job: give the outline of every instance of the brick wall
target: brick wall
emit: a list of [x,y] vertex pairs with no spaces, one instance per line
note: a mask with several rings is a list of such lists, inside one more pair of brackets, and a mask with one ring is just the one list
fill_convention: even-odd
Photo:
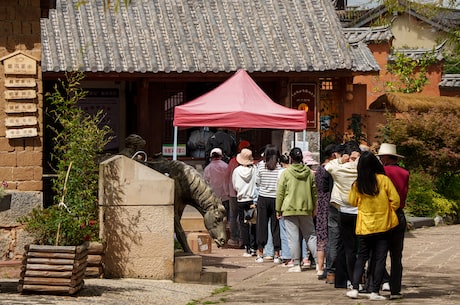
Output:
[[[31,88],[37,91],[37,97],[32,102],[37,104],[37,112],[32,115],[37,116],[38,124],[38,136],[13,139],[6,138],[5,118],[8,116],[5,112],[5,76],[4,65],[0,63],[0,182],[4,180],[8,182],[8,191],[42,191],[43,122],[42,117],[43,102],[42,95],[42,78],[39,60],[37,66],[37,74],[26,76],[35,78],[37,83],[36,88]],[[40,30],[40,0],[12,0],[8,1],[0,1],[0,34],[0,58],[4,58],[17,51],[21,51],[25,54],[37,59],[41,59]]]
[[[41,13],[40,0],[10,0],[0,2],[0,59],[8,58],[18,51],[27,56],[37,59],[36,74],[25,76],[35,79],[36,84],[35,88],[26,88],[36,90],[37,97],[28,101],[37,105],[37,111],[31,114],[38,120],[37,128],[38,136],[18,138],[7,138],[5,120],[10,114],[6,113],[6,107],[5,90],[14,88],[6,88],[5,83],[6,77],[20,78],[24,75],[5,75],[4,61],[0,62],[0,181],[8,182],[7,192],[12,195],[0,201],[0,257],[4,260],[21,259],[25,244],[31,243],[30,237],[22,229],[16,218],[29,213],[33,208],[43,206],[42,181],[43,129],[43,120],[42,75],[40,67],[41,50],[40,33],[40,17]],[[13,114],[17,116],[22,114]]]

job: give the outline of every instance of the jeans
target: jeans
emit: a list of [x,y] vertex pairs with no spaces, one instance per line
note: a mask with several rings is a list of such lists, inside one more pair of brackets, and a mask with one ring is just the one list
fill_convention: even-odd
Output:
[[340,212],[340,235],[343,243],[343,247],[345,252],[345,260],[347,275],[349,280],[351,280],[354,273],[358,245],[358,241],[357,236],[355,232],[357,215],[353,214],[344,213]]
[[385,265],[388,249],[388,232],[380,233],[358,236],[359,244],[359,250],[353,272],[352,281],[353,289],[359,289],[359,285],[361,282],[366,262],[369,261],[370,255],[372,255],[371,262],[371,286],[372,292],[379,293],[380,287],[385,269]]
[[274,256],[274,252],[273,241],[271,231],[271,220],[269,220],[268,227],[268,239],[266,244],[264,248],[264,256]]
[[300,265],[301,249],[301,241],[302,239],[307,242],[310,238],[310,236],[315,234],[314,224],[312,216],[301,215],[303,216],[285,216],[285,223],[288,243],[291,254],[291,258],[294,262],[294,265]]
[[230,211],[228,220],[230,228],[230,237],[231,239],[236,241],[240,241],[240,231],[238,219],[238,205],[236,197],[230,197],[229,202],[229,209]]
[[327,272],[332,273],[336,273],[336,261],[338,250],[340,247],[341,240],[340,236],[339,223],[340,225],[339,211],[331,205],[329,206],[328,221],[328,238],[326,250],[326,266]]
[[247,251],[250,249],[257,249],[256,236],[256,225],[245,222],[244,217],[244,211],[249,209],[253,202],[254,201],[247,201],[243,202],[238,202],[238,209],[239,215],[238,213],[240,228],[240,238]]
[[281,257],[284,259],[290,259],[291,257],[287,239],[285,223],[284,217],[281,217],[279,220],[280,228],[281,248]]
[[403,270],[402,261],[402,256],[404,241],[404,237],[407,224],[406,219],[404,213],[402,209],[398,209],[396,213],[398,217],[399,224],[394,228],[390,231],[388,248],[390,255],[391,260],[390,283],[391,294],[395,294],[400,293],[401,289],[402,274]]
[[263,249],[269,240],[268,235],[268,231],[271,231],[273,246],[275,251],[279,251],[281,247],[280,233],[279,222],[276,217],[275,206],[275,198],[259,196],[258,198],[257,211],[257,237],[258,249]]
[[[279,219],[280,229],[281,245],[281,249],[280,254],[284,261],[285,260],[290,260],[291,258],[291,254],[287,238],[285,222],[284,216]],[[306,247],[307,249],[306,243],[304,239],[302,239],[302,247],[301,245],[302,251],[302,257],[306,257],[307,253]]]

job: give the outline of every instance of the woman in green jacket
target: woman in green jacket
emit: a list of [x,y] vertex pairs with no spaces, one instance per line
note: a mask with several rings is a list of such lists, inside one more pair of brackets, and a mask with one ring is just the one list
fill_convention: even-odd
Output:
[[372,253],[371,264],[372,281],[371,286],[372,291],[369,297],[372,300],[385,300],[384,296],[379,295],[380,286],[385,269],[385,264],[388,248],[388,239],[390,230],[398,225],[398,219],[395,211],[399,208],[400,202],[400,197],[395,187],[392,182],[385,174],[383,166],[374,154],[367,151],[360,156],[357,167],[358,176],[349,193],[348,198],[350,205],[358,207],[358,211],[356,223],[356,233],[358,237],[359,245],[358,254],[353,273],[352,280],[353,289],[347,292],[346,295],[351,298],[358,298],[358,289],[363,273],[365,264],[368,260]]
[[290,151],[291,165],[281,173],[278,183],[276,199],[276,210],[278,218],[283,217],[285,223],[287,239],[294,265],[287,272],[301,272],[300,261],[301,250],[300,246],[303,237],[306,243],[315,232],[312,213],[315,209],[317,198],[317,191],[315,183],[314,174],[307,166],[302,163],[303,155],[300,148],[295,147]]

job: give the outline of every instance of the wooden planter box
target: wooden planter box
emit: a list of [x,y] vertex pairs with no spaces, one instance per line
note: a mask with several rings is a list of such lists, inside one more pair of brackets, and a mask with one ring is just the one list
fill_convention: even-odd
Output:
[[35,245],[29,245],[25,247],[25,252],[22,264],[21,274],[18,289],[19,292],[36,292],[56,294],[66,294],[73,295],[83,288],[84,284],[84,279],[87,263],[88,249],[86,244],[81,246],[57,246]]

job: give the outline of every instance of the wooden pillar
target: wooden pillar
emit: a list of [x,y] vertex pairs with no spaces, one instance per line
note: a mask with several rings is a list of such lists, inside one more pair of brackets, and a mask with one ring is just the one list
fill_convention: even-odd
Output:
[[152,133],[151,128],[151,124],[149,100],[149,83],[147,79],[142,79],[139,84],[139,91],[137,103],[137,132],[141,137],[147,141],[145,149],[149,155],[151,142],[149,140],[150,134]]

